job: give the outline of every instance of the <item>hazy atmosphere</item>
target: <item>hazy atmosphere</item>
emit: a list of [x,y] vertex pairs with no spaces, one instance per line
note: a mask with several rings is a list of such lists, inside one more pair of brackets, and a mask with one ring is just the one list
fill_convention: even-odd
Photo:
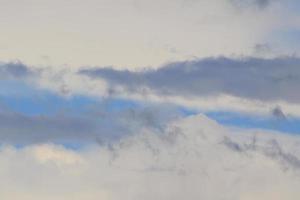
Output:
[[296,0],[88,0],[0,0],[0,163],[0,200],[11,200],[200,200],[299,200],[300,194],[300,2]]

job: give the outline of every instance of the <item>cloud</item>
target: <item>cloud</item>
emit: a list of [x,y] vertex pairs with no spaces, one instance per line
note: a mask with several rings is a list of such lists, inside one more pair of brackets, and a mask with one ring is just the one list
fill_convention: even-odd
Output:
[[271,2],[271,0],[256,0],[255,2],[258,6],[263,7],[264,7],[268,6]]
[[0,64],[0,77],[1,79],[16,78],[23,78],[30,75],[32,73],[30,69],[25,65],[22,63],[18,61],[19,62],[1,63]]
[[[58,0],[48,0],[44,3],[36,4],[35,0],[28,0],[27,4],[20,4],[18,0],[11,0],[4,8],[0,8],[0,19],[6,19],[7,15],[14,12],[16,16],[1,23],[3,31],[0,41],[2,48],[1,59],[10,60],[17,58],[28,64],[37,66],[42,65],[47,66],[52,65],[60,67],[64,65],[75,68],[85,65],[113,65],[120,68],[128,67],[137,68],[148,66],[158,66],[165,62],[190,59],[197,55],[203,57],[225,55],[252,55],[252,47],[258,43],[267,43],[268,39],[274,36],[274,31],[287,30],[281,26],[287,23],[292,15],[289,8],[295,5],[290,1],[280,1],[279,6],[274,6],[271,0],[159,0],[148,1],[123,0],[121,4],[118,0],[104,1],[89,0],[85,3],[79,1],[69,2],[62,2]],[[284,38],[279,45],[276,39],[271,45],[289,46],[289,39]],[[68,27],[68,31],[64,31],[60,27]],[[50,12],[54,9],[56,10],[55,16]],[[292,52],[288,48],[283,53]],[[291,30],[296,26],[292,26],[287,29]],[[241,9],[246,12],[236,12]],[[86,13],[79,16],[79,12]],[[101,26],[94,26],[100,22]],[[12,24],[16,29],[11,29]],[[27,25],[25,30],[23,24]],[[46,25],[51,23],[51,27]]]
[[63,110],[58,110],[57,112],[51,113],[28,115],[25,113],[10,112],[8,108],[4,109],[0,112],[0,139],[2,143],[17,144],[32,144],[49,142],[66,143],[79,143],[83,145],[98,142],[100,141],[105,143],[116,140],[139,131],[144,128],[151,129],[154,131],[161,132],[168,122],[178,118],[182,116],[178,109],[172,106],[162,105],[154,105],[136,106],[128,108],[124,108],[116,111],[107,109],[106,108],[105,102],[86,108],[65,111]]
[[189,98],[198,97],[216,96],[223,94],[248,99],[266,101],[285,101],[295,103],[300,103],[300,96],[297,91],[300,81],[300,59],[291,57],[270,59],[250,58],[234,59],[221,57],[219,58],[210,58],[191,61],[179,62],[168,64],[156,70],[133,71],[125,70],[116,70],[112,68],[89,68],[81,70],[80,73],[88,76],[94,79],[101,79],[106,81],[110,88],[124,88],[127,93],[141,93],[145,92],[152,93],[163,96],[180,96]]
[[258,44],[254,45],[253,51],[255,55],[260,56],[264,55],[268,55],[273,54],[271,53],[275,51],[274,50],[271,45],[267,43],[262,43],[264,44]]
[[10,63],[2,64],[2,79],[5,81],[9,78],[11,82],[3,82],[2,85],[2,95],[11,95],[15,96],[19,93],[26,96],[27,90],[33,89],[32,94],[39,93],[39,91],[49,90],[67,98],[78,95],[101,98],[104,97],[110,97],[144,101],[149,102],[170,103],[194,109],[199,109],[203,111],[224,111],[250,113],[256,115],[270,115],[270,111],[278,106],[283,110],[285,115],[296,117],[300,116],[300,96],[297,92],[300,78],[299,63],[299,58],[295,57],[279,57],[266,59],[250,57],[235,58],[223,57],[217,57],[215,58],[197,59],[180,62],[175,62],[164,65],[156,69],[150,68],[142,70],[119,70],[112,67],[86,67],[78,71],[78,70],[63,68],[59,70],[52,68],[46,68],[30,67],[22,63],[12,64]]
[[181,199],[244,200],[254,199],[259,200],[270,199],[279,200],[283,199],[292,200],[300,197],[299,189],[300,185],[300,167],[299,163],[300,153],[299,145],[300,137],[260,131],[253,131],[233,130],[223,127],[206,117],[199,115],[171,122],[162,134],[158,134],[146,129],[112,144],[74,151],[58,145],[48,144],[30,146],[20,149],[8,146],[1,147],[0,156],[0,172],[1,178],[0,199],[13,199],[36,200],[40,199],[77,200],[92,200],[96,199],[111,200],[136,200],[141,199],[150,200],[154,199],[163,200],[168,199],[177,200]]
[[247,8],[245,9],[249,8],[253,7],[253,6],[260,9],[264,9],[268,7],[273,2],[275,1],[273,0],[230,0],[233,5],[240,8]]
[[282,120],[286,119],[286,116],[282,110],[282,109],[278,106],[276,107],[272,110],[272,115],[276,118]]

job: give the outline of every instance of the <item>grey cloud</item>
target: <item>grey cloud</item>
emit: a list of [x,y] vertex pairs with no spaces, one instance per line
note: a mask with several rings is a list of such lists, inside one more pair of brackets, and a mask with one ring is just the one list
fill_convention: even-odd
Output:
[[67,117],[67,118],[60,116],[55,116],[51,117],[47,116],[26,116],[21,114],[13,113],[0,113],[0,138],[1,142],[16,143],[31,143],[46,142],[51,141],[62,140],[62,141],[67,139],[71,141],[75,139],[81,138],[85,140],[90,137],[93,130],[93,124],[83,119],[79,119]]
[[272,114],[276,119],[280,119],[281,120],[286,119],[286,116],[282,110],[281,107],[278,106],[276,107],[272,110]]
[[22,78],[27,76],[31,74],[32,73],[28,67],[22,63],[20,62],[13,62],[9,63],[0,63],[0,77],[1,79],[14,78]]
[[224,146],[233,151],[239,153],[245,153],[250,154],[254,152],[261,154],[281,164],[282,168],[285,170],[291,169],[295,169],[299,170],[300,168],[300,159],[296,156],[298,155],[291,153],[293,152],[288,152],[284,151],[278,141],[274,138],[266,141],[267,142],[261,142],[264,141],[260,138],[257,142],[257,137],[253,137],[251,142],[245,141],[234,141],[231,137],[225,136],[223,140],[220,144],[224,145]]
[[272,0],[256,0],[255,3],[259,6],[263,8],[269,5],[271,1]]
[[263,9],[269,6],[274,0],[273,1],[271,0],[230,0],[231,3],[235,6],[239,8],[248,8],[255,7],[261,9]]
[[238,152],[242,152],[243,150],[244,149],[240,146],[241,145],[233,141],[228,137],[224,137],[224,139],[222,143],[227,147],[232,150]]
[[285,152],[279,144],[277,140],[274,139],[269,142],[269,147],[266,147],[264,150],[264,154],[269,157],[273,159],[277,160],[284,165],[285,168],[288,169],[291,167],[295,169],[300,169],[300,159],[295,155],[291,153],[287,152]]
[[108,84],[110,89],[115,91],[116,86],[123,87],[127,92],[144,94],[150,91],[159,95],[168,96],[176,95],[188,97],[199,97],[212,96],[222,94],[226,94],[239,97],[266,101],[271,100],[283,100],[289,102],[300,102],[300,93],[298,92],[300,83],[300,59],[292,57],[283,57],[271,59],[251,58],[232,59],[223,57],[217,58],[208,58],[199,60],[170,63],[156,70],[133,71],[125,70],[116,70],[112,68],[89,68],[83,69],[78,73],[94,78],[104,79]]
[[256,55],[264,56],[268,55],[272,55],[270,54],[274,53],[274,49],[273,48],[270,44],[266,43],[260,43],[262,44],[258,44],[254,45],[253,52]]
[[177,118],[180,116],[179,112],[174,108],[167,106],[163,108],[159,106],[149,106],[123,109],[119,111],[108,111],[100,107],[105,105],[99,105],[99,107],[94,107],[78,114],[71,113],[59,113],[52,115],[36,115],[32,116],[11,112],[8,110],[0,112],[0,141],[3,143],[16,143],[25,144],[51,142],[79,142],[83,144],[92,142],[105,143],[113,141],[137,132],[141,129],[144,128],[158,132],[163,131],[164,127],[168,122]]

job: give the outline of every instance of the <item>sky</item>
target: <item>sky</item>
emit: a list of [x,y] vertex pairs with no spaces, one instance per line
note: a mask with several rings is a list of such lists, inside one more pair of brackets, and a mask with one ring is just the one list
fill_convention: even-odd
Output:
[[175,200],[179,199],[246,200],[278,199],[295,200],[300,198],[300,95],[298,91],[300,84],[300,2],[295,0],[87,0],[0,0],[0,167],[0,199],[19,200],[57,199],[70,200],[141,200]]

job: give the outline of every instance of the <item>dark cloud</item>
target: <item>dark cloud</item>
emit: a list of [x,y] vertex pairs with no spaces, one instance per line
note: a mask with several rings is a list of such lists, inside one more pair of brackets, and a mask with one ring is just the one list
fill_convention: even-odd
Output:
[[31,72],[29,68],[27,66],[20,62],[13,62],[9,63],[0,63],[0,77],[1,79],[14,78],[22,78],[27,76],[31,74]]
[[112,68],[85,68],[78,73],[94,78],[104,79],[108,84],[110,89],[115,90],[116,86],[125,88],[130,93],[139,93],[143,94],[150,91],[163,96],[172,95],[177,95],[187,97],[199,97],[212,96],[222,94],[226,94],[244,98],[267,101],[268,100],[283,100],[289,102],[300,102],[300,93],[298,92],[300,83],[300,59],[292,57],[287,57],[270,59],[252,58],[233,59],[221,57],[219,58],[208,58],[199,60],[180,62],[168,64],[156,70],[133,71],[123,70],[116,70]]
[[282,110],[281,107],[278,106],[276,107],[272,110],[272,115],[277,119],[281,120],[286,119],[286,116]]

